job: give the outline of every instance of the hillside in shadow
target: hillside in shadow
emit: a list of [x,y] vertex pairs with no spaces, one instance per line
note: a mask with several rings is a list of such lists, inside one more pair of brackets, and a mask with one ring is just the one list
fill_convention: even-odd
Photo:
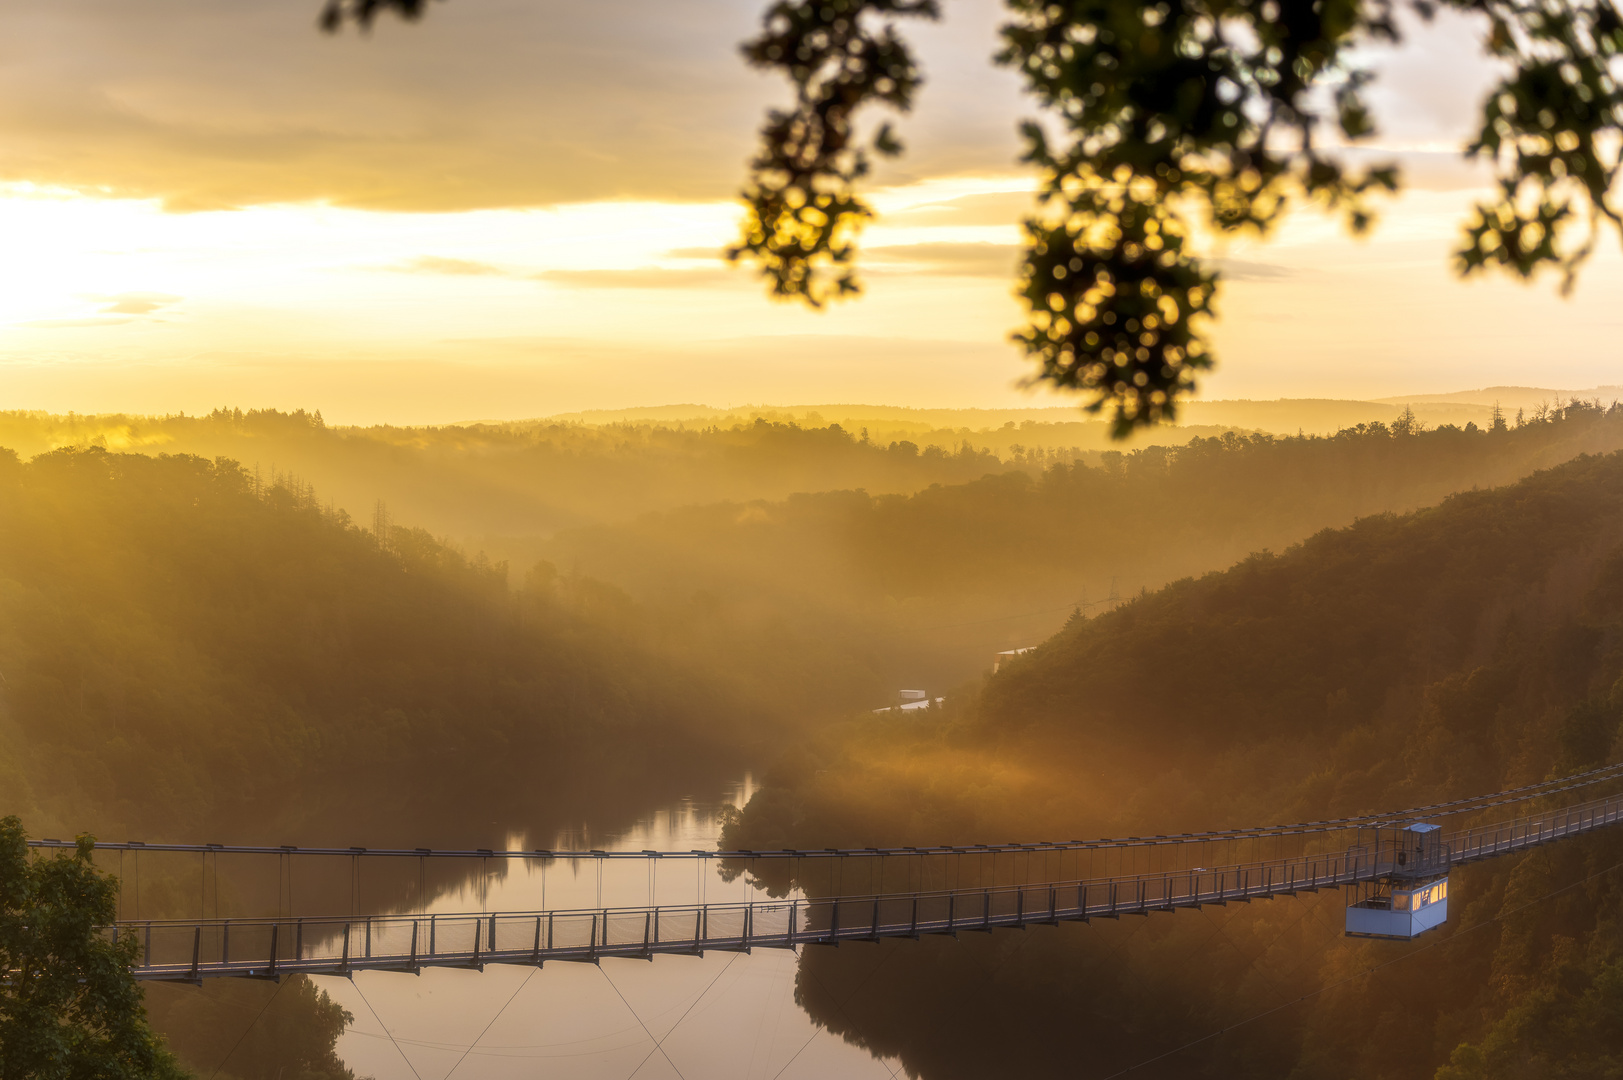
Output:
[[[755,850],[1155,834],[1346,816],[1488,791],[1623,759],[1623,455],[1583,458],[1496,490],[1464,492],[1408,516],[1381,515],[1150,593],[1096,619],[1079,618],[953,707],[908,720],[877,718],[823,733],[783,758],[727,839]],[[1623,984],[1623,836],[1610,832],[1455,871],[1449,926],[1412,945],[1341,937],[1342,898],[1334,892],[1136,920],[806,953],[800,972],[799,999],[833,1030],[934,1080],[989,1075],[1132,1075],[1491,1078],[1603,1075],[1620,1060],[1614,1018]]]

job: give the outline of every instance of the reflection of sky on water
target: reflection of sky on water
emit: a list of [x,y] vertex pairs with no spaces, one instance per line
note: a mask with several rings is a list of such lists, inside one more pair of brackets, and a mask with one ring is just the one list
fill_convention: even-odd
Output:
[[[607,958],[600,964],[550,962],[541,970],[492,964],[482,972],[430,968],[421,975],[361,972],[354,981],[322,977],[316,981],[356,1017],[339,1044],[340,1054],[357,1075],[384,1080],[428,1080],[524,1077],[717,1080],[892,1077],[897,1068],[820,1031],[793,999],[797,956],[783,950],[759,950],[751,954],[710,953],[702,957],[662,956],[652,961]],[[429,911],[562,909],[644,904],[652,891],[660,903],[725,902],[760,897],[741,881],[723,883],[713,860],[663,860],[651,876],[643,860],[613,860],[512,867],[438,897]],[[646,850],[714,850],[719,830],[714,805],[686,802],[651,814],[623,835],[595,836],[586,828],[556,836],[552,849]],[[754,791],[748,775],[720,800],[742,806]],[[510,850],[538,846],[517,835],[507,843]]]

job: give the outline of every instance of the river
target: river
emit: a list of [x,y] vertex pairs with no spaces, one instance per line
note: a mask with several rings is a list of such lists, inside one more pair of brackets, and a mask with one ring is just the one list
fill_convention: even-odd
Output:
[[[427,969],[420,975],[365,971],[350,979],[321,977],[317,983],[355,1016],[338,1045],[340,1055],[357,1076],[386,1080],[501,1080],[538,1075],[585,1080],[754,1080],[892,1077],[900,1074],[899,1061],[883,1061],[823,1031],[795,1001],[798,955],[771,949],[752,952],[658,957],[654,961],[608,958],[598,964],[553,962],[540,969],[493,965],[482,970]],[[673,860],[651,875],[642,859],[502,867],[437,896],[427,911],[536,910],[642,903],[652,894],[667,903],[746,898],[755,892],[744,879],[725,883],[711,860]],[[588,825],[539,845],[523,834],[508,837],[508,849],[715,850],[721,806],[745,804],[755,787],[747,775],[712,799],[688,800],[657,810],[618,835],[593,835]]]

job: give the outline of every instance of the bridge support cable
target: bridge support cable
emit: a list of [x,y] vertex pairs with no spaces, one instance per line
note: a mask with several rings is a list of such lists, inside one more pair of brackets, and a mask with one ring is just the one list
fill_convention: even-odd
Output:
[[[1216,867],[1173,865],[1169,857],[1146,863],[1132,848],[1120,853],[1137,862],[1136,873],[1071,880],[1022,880],[1018,862],[1009,881],[1002,865],[995,881],[964,871],[950,889],[755,900],[541,911],[245,918],[124,922],[106,932],[142,935],[148,946],[135,973],[138,978],[191,980],[225,976],[266,978],[299,972],[347,974],[356,970],[416,971],[426,966],[455,966],[652,956],[658,953],[748,950],[937,934],[1165,911],[1369,884],[1402,870],[1404,855],[1389,842],[1395,830],[1351,829],[1333,845],[1305,839],[1271,859]],[[1623,794],[1442,834],[1440,870],[1519,851],[1623,822]],[[1041,866],[1027,856],[1032,873],[1050,868],[1046,855]],[[1190,844],[1184,850],[1194,857],[1205,848]]]
[[377,1011],[365,994],[357,978],[350,981],[363,1002],[379,1024],[380,1028],[399,1054],[404,1062],[412,1072],[416,1080],[422,1080],[420,1074],[403,1049],[384,1023]]
[[[1357,828],[1387,827],[1418,819],[1437,819],[1522,803],[1623,779],[1623,762],[1563,777],[1478,796],[1398,810],[1310,822],[1186,834],[1026,843],[916,846],[889,848],[679,851],[523,850],[263,846],[145,843],[136,841],[96,843],[99,849],[197,853],[220,854],[274,854],[282,852],[304,856],[340,856],[356,858],[397,858],[506,859],[556,861],[674,858],[745,860],[916,857],[992,853],[1092,851],[1126,848],[1150,857],[1159,857],[1158,849],[1202,843],[1276,840],[1283,837],[1340,832]],[[75,841],[44,839],[27,841],[31,847],[73,849]]]

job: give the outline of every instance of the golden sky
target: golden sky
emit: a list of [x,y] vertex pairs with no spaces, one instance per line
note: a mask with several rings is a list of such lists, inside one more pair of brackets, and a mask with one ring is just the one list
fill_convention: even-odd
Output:
[[[447,0],[414,27],[384,20],[370,36],[318,34],[313,0],[237,4],[206,0],[4,0],[6,35],[0,41],[0,408],[191,413],[221,405],[319,408],[334,421],[431,422],[685,401],[722,405],[846,401],[934,406],[1058,403],[1016,388],[1026,366],[1006,338],[1020,318],[1011,294],[1019,226],[1032,182],[1016,163],[1015,123],[1027,111],[1010,76],[989,66],[999,11],[993,0],[947,0],[945,23],[912,28],[930,81],[903,128],[910,154],[875,177],[880,220],[866,232],[867,297],[820,314],[768,302],[749,277],[718,260],[740,217],[734,199],[762,110],[785,95],[778,81],[746,70],[735,54],[765,0]],[[1618,381],[1623,265],[1614,236],[1566,302],[1550,283],[1455,282],[1447,257],[1481,176],[1456,159],[1490,70],[1473,56],[1470,25],[1449,19],[1379,61],[1382,151],[1401,156],[1413,184],[1371,242],[1349,241],[1334,222],[1300,211],[1272,243],[1232,242],[1220,250],[1228,271],[1216,338],[1222,370],[1207,381],[1207,397],[1384,396],[1504,384],[1579,387]]]

